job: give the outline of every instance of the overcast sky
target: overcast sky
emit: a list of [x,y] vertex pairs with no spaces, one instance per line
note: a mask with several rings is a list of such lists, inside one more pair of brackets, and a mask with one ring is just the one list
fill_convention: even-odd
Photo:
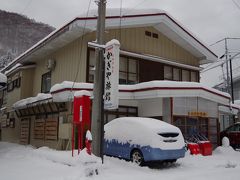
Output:
[[[122,0],[122,7],[125,8],[141,9],[146,8],[155,8],[165,10],[182,24],[202,41],[207,45],[211,45],[217,41],[226,37],[240,37],[240,0]],[[23,14],[38,21],[43,22],[58,28],[75,17],[86,12],[90,0],[0,0],[0,9],[12,12],[15,12]],[[224,52],[223,43],[219,43],[210,47],[217,55],[221,56]],[[121,0],[107,0],[107,8],[120,8]],[[233,45],[236,50],[237,47],[240,51],[240,39],[238,44],[231,42],[229,46]],[[93,0],[91,2],[91,9],[96,9],[97,7]]]

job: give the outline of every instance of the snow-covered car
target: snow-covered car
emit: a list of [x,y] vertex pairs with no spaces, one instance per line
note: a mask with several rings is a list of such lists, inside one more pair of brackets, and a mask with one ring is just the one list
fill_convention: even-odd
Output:
[[163,162],[163,161],[174,162],[179,158],[185,157],[185,144],[183,136],[179,128],[165,122],[155,119],[151,118],[133,117],[124,117],[122,118],[118,118],[111,121],[104,126],[104,154],[109,156],[113,156],[121,158],[132,161],[140,165],[142,165],[147,162],[154,162],[158,161]]

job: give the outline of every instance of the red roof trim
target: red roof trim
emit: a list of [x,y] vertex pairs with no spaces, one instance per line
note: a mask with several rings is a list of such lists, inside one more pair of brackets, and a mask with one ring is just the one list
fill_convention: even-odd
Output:
[[[140,92],[145,91],[162,90],[203,90],[208,92],[222,97],[228,99],[230,99],[230,97],[226,96],[216,92],[210,90],[202,87],[153,87],[149,88],[136,89],[130,90],[118,90],[121,92]],[[54,94],[59,93],[65,91],[72,91],[70,90],[78,91],[82,90],[93,91],[93,89],[87,88],[63,88],[65,89],[61,89],[56,91],[51,92],[51,94]]]

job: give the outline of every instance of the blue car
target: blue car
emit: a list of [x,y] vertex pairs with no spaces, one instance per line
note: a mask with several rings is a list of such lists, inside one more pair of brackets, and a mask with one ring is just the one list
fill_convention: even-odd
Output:
[[123,159],[130,160],[135,163],[139,165],[143,165],[147,162],[166,161],[171,162],[175,162],[176,160],[185,156],[185,145],[183,136],[179,128],[165,122],[155,119],[151,118],[133,117],[124,117],[115,119],[105,125],[104,128],[105,133],[104,136],[104,154],[110,156],[118,157]]

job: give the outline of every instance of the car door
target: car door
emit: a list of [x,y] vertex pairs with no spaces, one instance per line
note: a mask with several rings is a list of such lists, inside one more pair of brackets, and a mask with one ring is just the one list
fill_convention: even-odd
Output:
[[236,129],[235,134],[235,139],[237,147],[240,147],[240,124],[238,124],[237,123],[236,127],[235,131]]
[[230,145],[234,147],[235,147],[237,143],[238,139],[237,141],[237,127],[238,126],[235,125],[231,126],[229,129],[228,127],[227,134],[228,139],[229,137]]

